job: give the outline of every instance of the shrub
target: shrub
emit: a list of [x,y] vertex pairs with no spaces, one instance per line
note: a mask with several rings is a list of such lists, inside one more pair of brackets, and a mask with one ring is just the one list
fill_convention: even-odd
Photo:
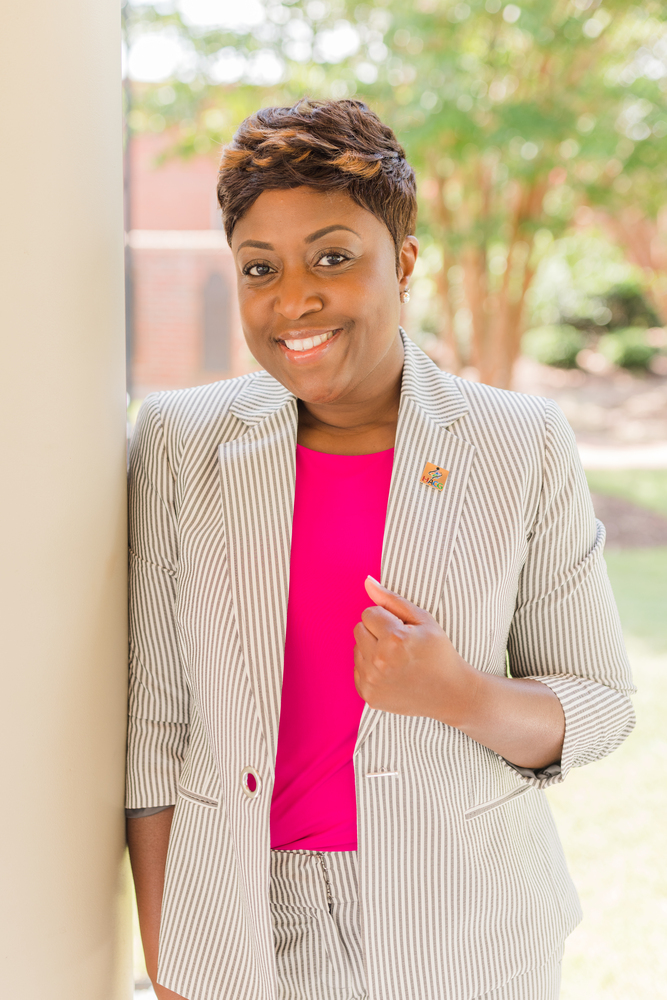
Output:
[[611,332],[602,336],[598,343],[598,350],[609,362],[620,367],[640,369],[646,369],[655,355],[659,352],[658,348],[653,346],[648,342],[646,329],[641,327],[629,327]]
[[543,364],[563,368],[573,368],[577,366],[576,356],[586,345],[586,338],[579,330],[569,325],[553,325],[535,328],[527,331],[522,338],[522,352],[526,355]]

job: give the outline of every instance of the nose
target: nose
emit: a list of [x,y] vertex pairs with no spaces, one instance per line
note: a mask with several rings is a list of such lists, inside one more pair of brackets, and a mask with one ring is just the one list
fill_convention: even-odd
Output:
[[292,274],[292,275],[284,274],[278,287],[274,307],[276,312],[289,321],[296,321],[307,315],[321,311],[325,307],[321,297],[305,275]]

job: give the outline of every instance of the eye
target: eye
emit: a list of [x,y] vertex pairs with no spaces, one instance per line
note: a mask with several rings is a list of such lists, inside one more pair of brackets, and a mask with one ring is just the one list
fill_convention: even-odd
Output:
[[269,264],[263,263],[253,263],[245,266],[242,270],[243,275],[255,277],[265,277],[274,270]]
[[327,251],[317,261],[318,266],[321,265],[327,267],[331,267],[336,266],[350,259],[347,255],[337,251]]

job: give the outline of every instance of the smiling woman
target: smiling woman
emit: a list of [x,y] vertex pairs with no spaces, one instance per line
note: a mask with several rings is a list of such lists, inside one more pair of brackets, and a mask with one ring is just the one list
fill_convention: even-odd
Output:
[[[231,243],[237,263],[239,300],[245,336],[255,358],[303,403],[298,442],[321,452],[365,454],[393,446],[403,354],[398,328],[401,292],[406,288],[416,260],[417,244],[414,236],[405,236],[399,250],[397,268],[394,244],[386,225],[342,191],[324,192],[301,186],[288,190],[265,190],[235,226]],[[342,418],[342,407],[354,417]]]
[[148,398],[140,415],[131,455],[132,679],[128,760],[128,833],[147,966],[159,998],[247,1000],[415,1000],[556,1000],[563,943],[580,914],[543,791],[571,770],[611,752],[632,729],[631,679],[602,555],[604,529],[596,522],[571,432],[554,403],[462,381],[436,368],[399,328],[399,312],[417,258],[415,176],[392,132],[360,101],[301,102],[293,108],[266,108],[244,122],[222,157],[218,193],[236,266],[241,317],[247,343],[264,370],[239,379]]
[[[239,275],[239,300],[246,339],[256,360],[302,401],[298,442],[321,452],[365,454],[394,446],[403,352],[398,330],[401,297],[405,292],[417,258],[416,221],[416,188],[414,174],[391,130],[357,101],[325,102],[303,102],[295,109],[265,109],[243,124],[222,158],[218,190],[227,236],[236,258]],[[342,407],[355,409],[352,421],[346,415],[341,426]]]

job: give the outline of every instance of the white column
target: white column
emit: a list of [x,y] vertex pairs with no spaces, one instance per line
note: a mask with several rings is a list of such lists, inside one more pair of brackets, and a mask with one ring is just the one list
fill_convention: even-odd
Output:
[[130,996],[122,802],[125,713],[126,610],[123,274],[121,154],[120,13],[118,0],[21,0],[5,6],[0,37],[0,92],[3,96],[2,155],[0,159],[0,466],[0,758],[2,778],[2,818],[0,824],[0,995],[8,1000],[116,1000]]

